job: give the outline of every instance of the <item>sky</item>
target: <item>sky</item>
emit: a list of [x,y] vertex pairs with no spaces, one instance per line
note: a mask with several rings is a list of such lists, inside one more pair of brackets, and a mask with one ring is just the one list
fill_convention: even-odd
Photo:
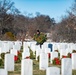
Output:
[[47,15],[51,17],[49,18],[53,18],[57,21],[55,22],[59,22],[62,16],[65,16],[67,14],[67,10],[70,10],[70,8],[74,2],[74,0],[11,0],[15,3],[15,7],[19,9],[20,10],[22,14],[27,15],[28,15],[29,12],[31,16],[32,13],[34,17],[35,15],[36,17],[36,12],[40,12],[40,14]]

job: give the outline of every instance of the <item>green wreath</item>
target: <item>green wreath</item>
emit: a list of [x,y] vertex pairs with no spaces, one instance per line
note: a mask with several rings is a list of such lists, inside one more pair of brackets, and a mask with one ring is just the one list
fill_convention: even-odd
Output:
[[45,42],[46,42],[47,38],[46,34],[42,33],[40,33],[40,35],[35,34],[33,39],[36,41],[37,41],[37,43],[41,45]]

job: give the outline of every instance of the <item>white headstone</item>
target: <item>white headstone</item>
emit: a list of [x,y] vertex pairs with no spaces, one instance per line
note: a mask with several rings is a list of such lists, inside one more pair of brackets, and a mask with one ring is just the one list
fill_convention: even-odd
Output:
[[53,59],[58,57],[58,52],[51,52],[51,64],[52,62]]
[[67,56],[67,50],[65,49],[61,49],[60,52],[60,57],[61,59],[63,55],[66,56]]
[[59,47],[57,47],[61,50],[62,49],[66,50],[64,49],[68,48],[68,45],[65,43],[59,43]]
[[50,43],[46,42],[44,44],[43,42],[42,49],[48,48],[48,44]]
[[60,75],[72,75],[72,60],[69,58],[64,58],[62,59],[61,68],[61,72],[62,74]]
[[23,52],[29,52],[30,51],[29,48],[25,47],[23,48]]
[[76,44],[73,43],[71,46],[71,48],[72,50],[76,50]]
[[1,53],[4,53],[9,52],[8,47],[6,43],[2,42],[1,51]]
[[3,48],[2,48],[5,52],[9,52],[9,45],[6,41],[3,45]]
[[13,49],[15,49],[19,51],[20,51],[20,45],[13,45]]
[[55,43],[53,43],[53,51],[58,50],[58,45]]
[[73,46],[75,44],[71,43],[68,43],[68,53],[72,53],[73,49],[74,51]]
[[76,70],[76,53],[72,53],[72,69]]
[[15,44],[11,41],[8,42],[9,48],[10,49],[14,48],[13,47],[13,44]]
[[22,55],[22,59],[26,59],[25,58],[30,56],[30,52],[23,52]]
[[30,48],[31,44],[28,40],[27,44]]
[[60,68],[56,67],[48,67],[46,71],[46,75],[60,75]]
[[1,48],[0,46],[0,55],[2,53]]
[[46,69],[48,66],[48,54],[42,53],[40,55],[39,68],[41,70],[46,70]]
[[50,53],[50,51],[51,53],[50,48],[45,48],[45,53]]
[[36,45],[35,47],[36,51],[37,49],[41,49],[40,46],[41,45]]
[[10,53],[17,56],[19,54],[16,52],[19,52],[15,49],[11,49]]
[[28,48],[28,46],[27,42],[23,42],[23,49],[26,48]]
[[20,44],[17,44],[15,45],[17,50],[20,51],[21,48]]
[[33,75],[33,61],[30,59],[24,59],[23,61],[22,59],[21,66],[21,75]]
[[35,47],[36,45],[32,43],[30,47],[33,52],[37,51],[36,50]]
[[69,46],[66,50],[66,54],[68,55],[68,53],[72,53],[71,47],[70,49]]
[[2,41],[0,39],[0,47],[2,47]]
[[36,60],[38,60],[38,56],[40,55],[42,49],[38,48],[37,50],[36,48]]
[[5,69],[8,71],[14,71],[14,55],[12,54],[6,54],[5,57]]
[[3,69],[0,69],[0,75],[8,75],[8,74],[7,70]]

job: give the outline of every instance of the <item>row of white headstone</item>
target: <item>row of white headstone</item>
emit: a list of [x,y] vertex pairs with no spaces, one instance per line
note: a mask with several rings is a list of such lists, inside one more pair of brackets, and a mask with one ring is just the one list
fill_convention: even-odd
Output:
[[[11,52],[11,54],[14,53],[14,51],[19,51],[21,49],[22,43],[21,41],[0,41],[0,55],[1,53],[7,53],[7,52]],[[13,50],[13,51],[12,51]]]
[[[42,65],[44,65],[43,62],[46,61],[46,63],[48,63],[48,54],[47,53],[50,53],[51,55],[50,61],[52,65],[52,61],[55,58],[58,57],[58,52],[54,52],[54,51],[53,52],[50,52],[50,49],[49,48],[46,48],[46,50],[41,49],[40,46],[36,46],[34,41],[34,43],[32,43],[33,46],[32,46],[33,48],[30,49],[35,49],[36,48],[36,61],[38,56],[40,56],[40,60],[43,60],[43,61],[40,61],[40,65],[41,65],[40,68],[40,70]],[[26,58],[26,56],[30,56],[30,51],[29,51],[28,46],[30,46],[31,45],[31,43],[30,44],[28,43],[29,45],[27,45],[27,42],[24,42],[24,46],[23,47],[25,48],[23,50],[24,52],[23,52],[23,58]],[[72,53],[72,63],[73,63],[73,65],[75,64],[75,61],[74,61],[75,60],[75,54],[74,53]],[[76,69],[76,67],[75,66],[72,67],[72,69]],[[60,58],[63,58],[61,57],[63,54],[61,54]],[[46,58],[46,60],[44,60],[42,58]],[[64,53],[61,51],[62,53]],[[43,55],[45,55],[43,56]],[[42,67],[42,68],[44,68]],[[34,50],[33,50],[34,51]],[[42,56],[42,57],[41,56]],[[42,65],[41,64],[42,64]],[[47,64],[46,64],[47,65]],[[44,69],[45,69],[45,68]]]
[[[40,61],[39,61],[39,70],[46,70],[46,75],[60,75],[60,68],[57,67],[48,67],[48,54],[47,53],[51,53],[51,60],[54,59],[55,57],[58,57],[58,52],[55,52],[53,51],[53,52],[50,52],[50,49],[48,47],[45,46],[46,47],[45,50],[41,49],[40,46],[36,46],[35,43],[34,44],[33,43],[32,44],[30,43],[29,46],[34,53],[36,51],[36,61],[38,56],[40,56]],[[72,54],[72,59],[69,58],[64,58],[62,59],[62,63],[61,63],[61,73],[62,75],[72,75],[72,69],[76,69],[75,64],[76,62],[75,56],[76,54],[74,55],[74,54]],[[28,60],[28,59],[26,60],[26,59],[22,60],[22,69],[21,69],[21,75],[27,75],[28,74],[28,75],[33,75],[32,70],[31,69],[33,69],[33,67],[32,67],[33,65],[31,64],[31,65],[29,63],[26,62],[29,61],[30,63],[33,63],[33,61],[32,60]],[[26,65],[24,63],[26,63],[29,64],[31,66],[31,69],[29,69],[29,67],[28,66],[26,67]],[[25,50],[26,50],[27,47],[24,46],[25,47],[24,50],[26,52]],[[28,73],[28,70],[30,72],[30,74]],[[60,52],[63,53],[63,52],[62,52],[64,49]],[[67,72],[67,70],[71,72]],[[29,51],[27,51],[29,53]],[[52,63],[52,61],[51,62]],[[25,44],[26,45],[26,44]],[[28,45],[27,45],[28,46]],[[65,54],[65,53],[64,53]],[[62,54],[63,55],[63,54]],[[31,66],[32,65],[32,66]],[[69,65],[70,65],[70,66]],[[25,67],[24,67],[25,66]],[[26,67],[26,68],[25,67]],[[69,69],[70,68],[70,69]],[[29,70],[30,70],[30,71]]]
[[[46,64],[48,64],[46,60],[46,57],[42,58],[44,57],[40,58],[41,60],[43,58],[45,60],[41,61],[40,62],[40,69],[42,70],[46,70],[46,75],[60,75],[60,68],[56,67],[48,67],[48,65]],[[30,59],[26,59],[22,60],[21,66],[22,64],[21,69],[21,75],[33,75],[33,61]],[[72,60],[69,58],[64,58],[62,59],[61,70],[61,75],[72,75]],[[46,56],[45,54],[44,56]],[[42,55],[43,57],[43,54]]]
[[0,75],[8,75],[8,71],[14,71],[14,63],[15,65],[14,61],[14,57],[16,54],[16,57],[18,53],[16,52],[19,51],[20,51],[22,44],[22,42],[20,41],[0,41],[0,55],[1,53],[5,53],[9,52],[11,54],[5,54],[4,66],[4,70],[2,67],[0,70]]
[[[76,50],[76,44],[72,43],[58,43],[54,42],[56,43],[50,42],[52,43],[48,42],[45,42],[42,46],[42,48],[39,47],[41,46],[37,46],[35,41],[31,42],[24,42],[24,48],[27,43],[27,47],[28,45],[32,51],[33,50],[34,53],[37,49],[41,49],[45,50],[46,53],[48,48],[48,51],[51,51],[51,48],[47,47],[50,45],[48,44],[52,44],[52,51],[59,50],[60,53],[66,55],[68,53],[72,53],[73,50]],[[0,41],[0,53],[5,52],[5,53],[9,51],[11,49],[15,49],[20,50],[20,48],[22,44],[22,42],[20,41]]]
[[[46,70],[46,75],[52,75],[53,74],[53,75],[60,75],[60,70],[59,70],[60,68],[57,68],[57,67],[48,67],[48,55],[44,53],[40,54],[40,61],[39,61],[39,70]],[[61,60],[62,62],[61,62],[61,73],[62,73],[62,75],[72,75],[72,69],[76,69],[76,65],[75,64],[76,64],[76,58],[75,58],[76,54],[73,54],[73,56],[72,57],[73,59],[70,58],[64,58]],[[14,71],[14,55],[11,54],[7,54],[5,55],[5,63],[4,64],[5,69],[0,69],[0,75],[9,75],[7,74],[7,71]],[[30,59],[23,59],[21,63],[21,75],[33,75],[33,60]],[[58,69],[56,70],[56,69]],[[54,73],[56,73],[54,74]],[[57,74],[57,73],[59,73]],[[56,68],[56,69],[55,68]],[[52,69],[52,70],[51,70]]]
[[[37,59],[37,58],[43,50],[45,53],[50,53],[52,51],[53,52],[56,50],[58,50],[60,54],[60,58],[62,58],[63,54],[65,56],[67,56],[68,53],[72,53],[73,50],[76,50],[76,44],[72,43],[58,43],[54,42],[56,43],[51,42],[53,43],[45,42],[42,46],[42,47],[41,49],[39,45],[36,45],[36,42],[24,42],[26,45],[27,43],[27,47],[28,45],[33,52],[34,54],[36,50],[36,61]],[[53,48],[50,48],[48,47],[50,43],[51,44],[53,45],[51,47]],[[24,47],[25,47],[25,46],[24,45]],[[51,49],[52,49],[53,50],[51,50]]]
[[[46,69],[46,75],[72,75],[72,60],[70,58],[64,58],[62,59],[62,64],[61,64],[61,72],[60,72],[60,68],[57,67],[49,67]],[[60,74],[61,73],[61,74]]]
[[[25,60],[26,56],[30,56],[29,52],[30,53],[28,46],[32,49],[34,50],[32,51],[35,51],[34,48],[31,48],[36,46],[33,46],[35,45],[31,46],[31,44],[27,43],[29,44],[27,46],[26,41],[23,45],[22,61],[21,66],[21,75],[33,75],[33,61],[30,59],[26,59]],[[58,74],[52,74],[54,73],[58,72],[59,75],[60,75],[60,71],[57,71],[55,72],[55,70],[51,72],[50,69],[54,70],[52,69],[56,67],[48,67],[48,55],[47,54],[49,51],[50,50],[46,51],[47,49],[46,47],[46,50],[40,49],[42,50],[39,50],[40,48],[41,47],[37,46],[36,47],[36,52],[37,50],[39,52],[40,51],[40,53],[38,54],[36,53],[38,52],[35,53],[38,55],[40,56],[39,67],[40,70],[46,70],[46,75],[52,75],[50,74],[56,75]],[[72,69],[76,69],[75,62],[76,64],[76,57],[75,59],[76,55],[76,54],[72,54],[72,59],[67,58],[63,59],[62,60],[61,68],[62,70],[61,71],[62,75],[73,75],[70,73],[72,73]],[[2,74],[2,73],[6,73],[7,74],[3,74],[3,75],[8,75],[7,72],[8,71],[14,71],[14,54],[6,54],[5,57],[5,61],[4,66],[5,64],[5,69],[0,69],[0,72],[1,74],[0,75],[2,75]],[[51,54],[51,58],[53,59],[53,58],[58,56],[56,53],[55,55],[53,51]],[[67,70],[71,72],[66,74]],[[70,66],[70,70],[68,65],[68,63]],[[2,72],[3,70],[5,72]],[[56,68],[57,70],[57,67]]]
[[12,54],[5,54],[4,67],[4,69],[0,69],[0,75],[8,75],[8,71],[14,71],[14,55]]
[[[24,60],[23,59],[21,65],[23,65],[21,66],[21,75],[33,75],[33,61],[31,59],[24,59]],[[61,65],[61,75],[72,75],[72,60],[70,58],[64,58],[62,59],[62,65]],[[41,66],[40,69],[46,70],[46,75],[60,75],[60,68],[57,67],[48,67],[48,65],[46,65],[48,63],[44,60],[44,62],[41,62],[42,63],[42,65],[40,65]],[[45,59],[45,58],[44,58]],[[44,62],[45,62],[45,63]],[[47,67],[47,68],[46,67]],[[45,68],[46,68],[46,69]]]

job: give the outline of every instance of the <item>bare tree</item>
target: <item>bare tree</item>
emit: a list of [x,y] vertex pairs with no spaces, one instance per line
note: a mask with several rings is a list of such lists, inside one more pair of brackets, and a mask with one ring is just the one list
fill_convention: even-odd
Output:
[[[2,30],[0,32],[2,32],[9,29],[11,30],[10,27],[12,28],[13,24],[12,26],[12,20],[14,20],[14,15],[17,13],[19,13],[18,8],[17,10],[14,6],[14,2],[11,2],[11,0],[0,0],[0,28],[1,26],[0,30]],[[10,26],[9,27],[9,25],[10,25]]]

